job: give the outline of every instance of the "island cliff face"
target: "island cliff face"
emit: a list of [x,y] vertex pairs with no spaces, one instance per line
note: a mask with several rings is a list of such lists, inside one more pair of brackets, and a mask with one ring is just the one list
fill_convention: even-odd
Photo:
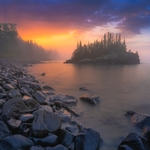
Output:
[[93,42],[95,43],[90,43],[82,45],[81,40],[78,44],[77,42],[77,47],[74,51],[71,58],[72,59],[66,60],[66,63],[90,63],[109,64],[139,64],[140,62],[138,52],[134,53],[130,51],[132,50],[127,51],[126,44],[125,40],[122,41],[121,38],[121,34],[115,34],[107,32],[109,33],[105,34],[102,40],[100,41],[97,40]]

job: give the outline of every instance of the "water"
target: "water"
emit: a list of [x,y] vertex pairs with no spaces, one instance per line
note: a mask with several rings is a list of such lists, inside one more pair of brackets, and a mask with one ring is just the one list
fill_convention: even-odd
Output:
[[[84,64],[80,65],[74,64],[63,64],[63,62],[52,62],[45,64],[36,64],[28,68],[29,73],[35,76],[39,80],[42,85],[49,85],[54,88],[57,94],[61,93],[68,94],[75,96],[78,98],[86,92],[80,91],[79,90],[80,87],[85,87],[91,92],[101,97],[102,101],[96,106],[91,105],[79,100],[76,107],[83,113],[82,117],[73,118],[82,123],[86,127],[92,128],[100,133],[102,139],[104,140],[105,146],[103,146],[102,150],[115,150],[122,139],[126,136],[131,132],[136,132],[141,134],[141,131],[136,129],[124,115],[127,110],[131,110],[136,111],[142,113],[150,114],[150,64],[130,65],[90,65]],[[42,72],[46,72],[46,76],[41,76]]]

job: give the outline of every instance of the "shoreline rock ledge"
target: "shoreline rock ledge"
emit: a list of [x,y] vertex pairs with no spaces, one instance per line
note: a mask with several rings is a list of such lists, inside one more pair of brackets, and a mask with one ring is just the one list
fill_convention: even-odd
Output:
[[35,77],[27,73],[27,71],[22,66],[26,65],[9,62],[0,61],[0,66],[0,150],[64,150],[97,150],[100,148],[102,139],[101,140],[100,134],[92,129],[83,127],[83,125],[73,120],[72,116],[76,114],[72,108],[76,105],[77,101],[73,96],[67,95],[56,95],[48,90],[44,91]]

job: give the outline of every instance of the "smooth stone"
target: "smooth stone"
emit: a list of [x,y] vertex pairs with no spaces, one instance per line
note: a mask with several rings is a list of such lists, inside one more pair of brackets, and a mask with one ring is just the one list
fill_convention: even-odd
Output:
[[44,91],[45,90],[55,90],[53,88],[47,85],[46,85],[42,87]]
[[34,94],[33,93],[33,97],[40,103],[44,102],[45,98],[46,98],[44,94],[42,92],[38,91]]
[[73,96],[69,95],[57,94],[59,95],[51,95],[50,97],[50,101],[60,101],[64,103],[71,104],[76,104],[77,103],[77,99]]
[[49,112],[53,112],[53,109],[48,105],[41,105],[39,109],[42,110]]
[[60,144],[56,145],[58,146],[52,147],[46,147],[45,150],[70,150],[68,148]]
[[74,132],[77,128],[73,126],[69,125],[67,125],[66,128],[66,130],[70,132]]
[[99,96],[87,93],[83,95],[80,97],[80,99],[88,102],[92,104],[96,104],[95,105],[101,101],[99,100],[101,100]]
[[[129,147],[134,150],[150,150],[150,147],[148,146],[148,142],[143,138],[138,135],[139,134],[134,133],[130,133],[120,144],[118,147],[118,150],[122,150],[123,148],[128,146]],[[126,149],[128,150],[130,148]]]
[[21,121],[22,122],[32,122],[34,118],[34,116],[35,115],[31,114],[27,113],[29,114],[21,114],[19,118]]
[[100,145],[101,137],[100,139],[100,134],[92,129],[88,128],[89,129],[83,128],[78,134],[75,139],[74,146],[75,146],[75,150],[98,150]]
[[0,93],[6,93],[6,92],[0,85]]
[[19,115],[23,113],[28,113],[33,111],[27,106],[25,104],[22,100],[21,98],[17,97],[10,99],[3,104],[2,111],[2,116],[5,116],[7,119],[14,118],[14,119],[19,117]]
[[65,146],[67,147],[70,146],[74,139],[74,135],[73,135],[69,132],[65,130],[61,129],[60,128],[57,132],[57,134],[59,138],[60,143]]
[[35,82],[26,81],[25,84],[30,85],[28,86],[34,90],[40,90],[41,92],[41,88],[39,84]]
[[41,76],[45,76],[46,74],[47,73],[42,73]]
[[19,134],[15,134],[17,135],[12,135],[5,138],[1,141],[1,144],[0,149],[3,150],[26,150],[30,148],[30,147],[34,145],[32,141],[29,139]]
[[26,95],[25,94],[22,98],[23,101],[27,101],[33,98],[31,97]]
[[3,90],[4,89],[7,91],[14,89],[10,84],[6,84],[3,86]]
[[37,144],[38,144],[44,147],[51,146],[52,146],[52,147],[57,145],[58,143],[58,136],[54,134],[50,133],[49,134],[49,135],[45,137],[38,140]]
[[21,124],[21,120],[17,120],[12,118],[8,120],[7,123],[9,127],[14,129],[19,128],[20,124]]
[[11,133],[6,124],[2,121],[0,121],[0,143],[1,141],[2,140],[6,137],[11,135]]
[[7,97],[6,96],[6,94],[4,93],[0,93],[0,99]]
[[2,107],[5,102],[5,100],[4,99],[0,99],[0,108],[2,108]]
[[22,96],[18,90],[11,90],[7,92],[7,96],[10,98],[19,97],[21,98]]
[[58,115],[53,113],[53,112],[46,111],[41,109],[38,110],[33,113],[33,114],[35,117],[32,124],[32,132],[35,137],[43,137],[48,136],[46,135],[50,132],[54,132],[58,130],[60,128],[61,124],[61,119]]

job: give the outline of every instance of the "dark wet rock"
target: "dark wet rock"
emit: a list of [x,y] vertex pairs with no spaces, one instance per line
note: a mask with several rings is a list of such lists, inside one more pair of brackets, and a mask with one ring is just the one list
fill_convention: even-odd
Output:
[[59,95],[51,95],[50,97],[50,101],[60,101],[64,103],[71,104],[76,104],[77,103],[77,99],[73,96],[69,95],[57,94]]
[[34,116],[35,115],[31,114],[27,113],[29,114],[21,114],[19,118],[21,121],[22,122],[32,122],[34,118]]
[[35,112],[34,113],[35,118],[34,118],[32,126],[32,131],[34,136],[37,137],[42,137],[46,136],[49,132],[54,132],[58,130],[60,128],[61,124],[61,118],[57,115],[52,112],[48,112],[40,109]]
[[65,130],[61,129],[59,129],[56,134],[58,135],[60,143],[63,145],[68,147],[69,146],[70,146],[74,139],[74,135],[73,135],[69,132]]
[[41,76],[45,76],[46,74],[47,73],[42,73]]
[[68,148],[60,144],[54,147],[46,147],[45,150],[70,150]]
[[37,101],[32,98],[26,101],[24,101],[25,105],[31,109],[33,111],[37,110],[38,108],[39,110],[40,105]]
[[37,146],[32,146],[32,148],[31,146],[29,150],[45,150],[45,148]]
[[34,82],[26,81],[25,84],[26,84],[31,88],[34,90],[41,90],[41,88],[39,84]]
[[75,140],[75,150],[98,150],[100,145],[101,137],[100,139],[100,134],[92,129],[88,128],[90,129],[83,128],[76,137]]
[[53,112],[52,108],[48,105],[41,105],[40,107],[40,111],[41,110],[49,112]]
[[19,97],[21,98],[22,96],[18,90],[13,90],[15,89],[11,90],[7,92],[7,96],[10,98]]
[[44,102],[44,101],[46,97],[45,96],[42,92],[38,91],[32,96],[40,103]]
[[83,95],[80,97],[80,99],[88,102],[96,105],[99,101],[100,103],[100,99],[101,100],[99,96],[87,93]]
[[150,148],[150,127],[144,127],[142,131],[143,134],[147,141],[149,145]]
[[6,93],[6,92],[0,85],[0,93]]
[[67,125],[66,128],[66,130],[70,132],[74,132],[76,129],[76,127],[69,125]]
[[4,89],[7,91],[14,89],[10,84],[6,84],[3,86],[3,90]]
[[6,96],[6,94],[4,93],[0,93],[0,99],[7,97]]
[[5,117],[11,119],[9,118],[14,118],[14,119],[19,117],[20,114],[25,113],[32,112],[32,111],[29,107],[25,105],[23,101],[22,102],[21,98],[17,98],[19,97],[10,99],[9,100],[5,102],[2,108],[2,115],[5,116]]
[[141,129],[146,126],[150,126],[150,116],[145,114],[142,114],[131,111],[127,111],[126,116],[130,116],[131,118],[131,120],[132,124],[133,124],[137,127]]
[[8,126],[13,129],[19,128],[20,124],[21,124],[21,120],[18,120],[11,118],[7,121]]
[[12,135],[5,138],[1,141],[1,145],[0,149],[3,150],[25,150],[29,148],[34,145],[32,141],[29,139],[21,135],[17,134],[16,135]]
[[46,85],[42,87],[44,91],[45,90],[55,90],[53,88],[47,85]]
[[79,87],[79,90],[83,91],[87,91],[89,90],[85,87],[81,87],[80,89]]
[[71,116],[67,115],[62,112],[57,112],[58,114],[61,118],[62,122],[70,122],[71,120]]
[[131,150],[129,149],[134,150],[150,150],[150,147],[148,146],[148,142],[143,138],[138,135],[139,134],[134,133],[130,133],[121,143],[118,147],[118,150]]
[[19,131],[21,135],[28,137],[30,134],[31,136],[31,129],[32,123],[22,123],[19,128]]
[[0,141],[6,137],[11,135],[11,133],[7,126],[4,122],[0,121]]
[[38,144],[44,147],[51,146],[52,146],[52,147],[57,145],[58,143],[58,136],[54,134],[50,133],[49,134],[49,135],[45,137],[38,140],[37,143]]

